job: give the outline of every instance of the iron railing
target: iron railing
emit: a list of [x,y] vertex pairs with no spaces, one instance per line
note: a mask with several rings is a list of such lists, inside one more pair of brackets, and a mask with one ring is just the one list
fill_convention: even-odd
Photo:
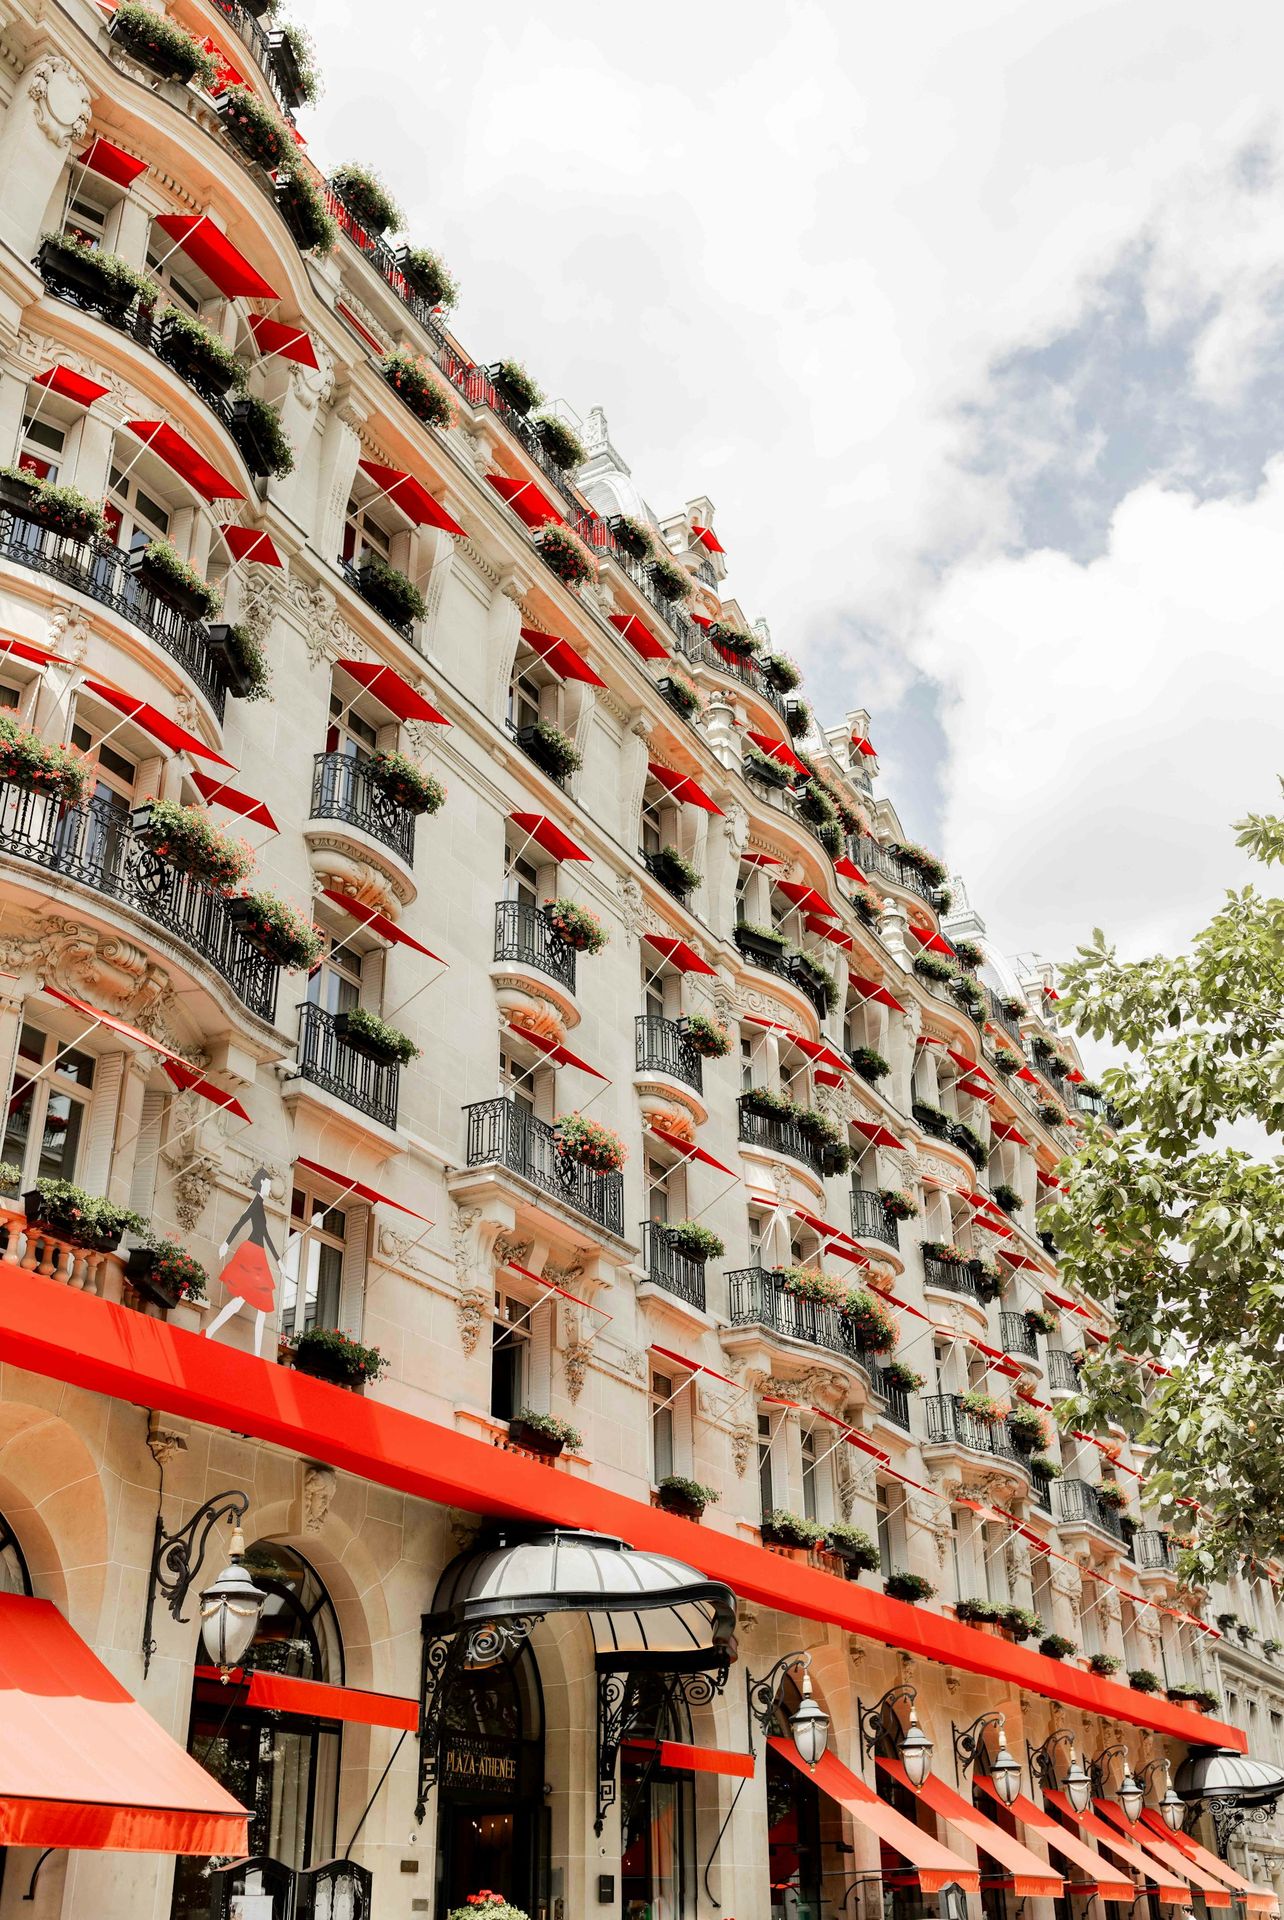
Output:
[[0,786],[0,852],[37,865],[129,907],[177,939],[216,970],[250,1012],[269,1022],[274,1020],[279,969],[238,931],[224,896],[190,874],[180,872],[158,857],[132,823],[128,808],[98,795],[73,808],[61,805],[56,799],[4,784]]
[[314,772],[310,813],[312,818],[338,820],[362,830],[398,855],[409,866],[413,866],[415,845],[415,816],[407,807],[392,799],[364,760],[337,752],[322,752],[314,755]]
[[554,1128],[511,1099],[501,1096],[465,1107],[467,1122],[466,1160],[469,1167],[499,1163],[612,1234],[622,1237],[623,1201],[623,1175],[619,1172],[599,1173],[559,1153]]
[[908,1433],[912,1432],[909,1391],[888,1378],[886,1369],[876,1368],[873,1373],[873,1385],[886,1404],[883,1409],[884,1417]]
[[220,723],[226,707],[226,684],[210,652],[205,624],[183,613],[155,593],[128,569],[129,554],[107,543],[78,541],[41,528],[7,508],[0,510],[0,557],[71,587],[117,613],[148,634],[181,667],[205,698]]
[[877,1191],[853,1188],[851,1192],[852,1233],[859,1238],[878,1240],[895,1248],[899,1248],[899,1230],[897,1221],[888,1214]]
[[1120,1542],[1125,1540],[1124,1524],[1120,1514],[1101,1500],[1096,1487],[1084,1480],[1063,1478],[1057,1482],[1058,1517],[1063,1524],[1090,1523]]
[[1032,1482],[1032,1503],[1042,1511],[1050,1515],[1052,1510],[1052,1495],[1053,1477],[1043,1469],[1032,1465],[1030,1469]]
[[692,889],[684,884],[671,870],[662,851],[656,852],[639,848],[639,859],[647,870],[670,895],[684,905],[688,904]]
[[1079,1392],[1079,1378],[1076,1362],[1081,1356],[1059,1349],[1049,1348],[1046,1355],[1048,1384],[1051,1391]]
[[299,1008],[298,1064],[301,1076],[393,1131],[397,1125],[400,1069],[398,1064],[385,1064],[370,1058],[340,1036],[335,1027],[337,1016],[315,1003],[305,1002]]
[[686,1037],[683,1027],[679,1022],[658,1015],[639,1015],[635,1021],[636,1051],[636,1071],[641,1072],[660,1072],[681,1081],[698,1094],[702,1093],[702,1061]]
[[291,125],[294,120],[294,111],[285,98],[277,74],[275,57],[267,35],[259,21],[235,0],[212,0],[213,6],[233,27],[239,37],[252,54],[274,95],[278,109]]
[[1016,1354],[1037,1359],[1038,1352],[1036,1335],[1021,1313],[1002,1311],[1000,1315],[1000,1328],[1003,1351],[1008,1354]]
[[960,1294],[968,1294],[980,1299],[984,1297],[982,1282],[982,1269],[979,1261],[956,1262],[942,1260],[924,1253],[923,1260],[925,1285]]
[[1024,1464],[1027,1457],[1015,1446],[1006,1419],[988,1420],[964,1408],[962,1395],[943,1393],[923,1397],[926,1425],[925,1444],[960,1444],[972,1450]]
[[340,555],[337,559],[338,567],[348,585],[391,629],[410,644],[414,644],[414,620],[397,621],[379,604],[378,587],[373,582],[368,584],[358,566]]
[[649,1279],[655,1284],[701,1311],[705,1308],[705,1261],[692,1259],[678,1250],[671,1242],[670,1231],[662,1222],[646,1221],[642,1225],[644,1257]]
[[738,1137],[743,1142],[776,1151],[811,1167],[819,1174],[823,1172],[821,1148],[817,1142],[805,1135],[797,1122],[772,1114],[755,1111],[752,1106],[752,1094],[740,1097],[738,1105],[739,1120]]
[[1021,1042],[1020,1020],[1005,1011],[1000,996],[983,983],[983,990],[990,1019],[997,1025],[1001,1027],[1017,1042]]
[[730,1318],[733,1325],[757,1324],[784,1336],[846,1356],[869,1370],[869,1357],[853,1336],[851,1324],[832,1302],[806,1299],[786,1289],[782,1273],[752,1267],[729,1272],[727,1279]]
[[864,835],[852,835],[849,842],[849,850],[852,860],[865,872],[876,871],[894,883],[931,901],[934,889],[922,873],[890,852],[872,837]]
[[516,900],[504,900],[496,903],[494,961],[513,961],[533,967],[574,994],[576,988],[576,951],[555,931],[545,911],[529,903]]
[[741,937],[741,930],[737,928],[735,938],[741,952],[753,965],[789,981],[801,991],[813,1006],[819,1019],[824,1020],[828,1012],[828,1002],[825,989],[812,975],[801,955],[785,950],[772,953],[753,945]]
[[1132,1559],[1140,1569],[1165,1570],[1175,1570],[1176,1560],[1168,1534],[1160,1530],[1142,1528],[1134,1533],[1132,1544]]

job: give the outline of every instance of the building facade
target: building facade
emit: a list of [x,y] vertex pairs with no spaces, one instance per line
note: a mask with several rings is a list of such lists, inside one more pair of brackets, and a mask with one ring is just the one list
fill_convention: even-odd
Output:
[[[440,1915],[493,1888],[536,1919],[1014,1912],[1067,1916],[1075,1897],[1270,1908],[1270,1896],[1180,1876],[1143,1818],[1110,1828],[1126,1772],[1158,1809],[1165,1761],[1236,1736],[1191,1704],[1216,1662],[1154,1523],[1125,1436],[1057,1434],[1053,1415],[1107,1314],[1060,1276],[1036,1209],[1101,1102],[1058,1024],[1052,974],[995,956],[961,888],[903,834],[861,709],[821,726],[767,629],[731,599],[711,500],[653,515],[595,410],[577,448],[557,414],[532,417],[513,369],[478,367],[444,323],[424,257],[389,245],[359,180],[328,181],[288,131],[306,82],[291,35],[237,0],[178,0],[165,18],[74,1],[5,15],[0,224],[0,1070],[7,1087],[0,1297],[0,1664],[27,1717],[0,1704],[0,1916]],[[126,1804],[108,1727],[127,1706],[102,1679],[63,1691],[36,1655],[67,1629],[148,1718],[151,1791]],[[238,1513],[259,1608],[253,1642],[229,1680],[201,1638],[197,1594],[225,1564]],[[249,1816],[241,1850],[154,1835],[185,1780],[169,1753],[189,1756]],[[1100,1761],[1096,1838],[1060,1805],[1075,1754]],[[791,1730],[808,1687],[828,1718],[827,1755],[813,1772]],[[589,1577],[642,1582],[637,1613],[566,1586],[579,1554]],[[935,1748],[929,1789],[907,1772],[911,1709]],[[994,1798],[1000,1731],[1023,1776],[1014,1812]],[[56,1703],[79,1698],[84,1740],[44,1746]],[[383,1376],[335,1384],[362,1356],[377,1349]]]

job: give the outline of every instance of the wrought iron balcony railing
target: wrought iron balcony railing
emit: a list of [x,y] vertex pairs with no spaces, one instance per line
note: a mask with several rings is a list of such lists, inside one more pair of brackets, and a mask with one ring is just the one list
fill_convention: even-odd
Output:
[[348,1042],[336,1029],[337,1016],[309,1001],[299,1005],[298,1059],[301,1076],[393,1131],[397,1126],[400,1066],[376,1061]]
[[1056,1495],[1059,1519],[1065,1524],[1088,1523],[1122,1543],[1126,1540],[1124,1521],[1121,1514],[1101,1500],[1096,1487],[1084,1480],[1063,1478],[1056,1483]]
[[924,1254],[923,1259],[925,1285],[960,1294],[967,1294],[980,1299],[984,1298],[980,1261],[956,1262],[943,1260]]
[[813,976],[802,957],[783,948],[772,952],[765,943],[758,941],[747,930],[736,928],[736,942],[742,953],[752,964],[791,982],[805,995],[822,1021],[826,1018],[828,1010],[827,996],[823,987]]
[[0,783],[0,852],[28,861],[127,906],[168,933],[210,965],[223,978],[250,1012],[269,1022],[274,1021],[279,969],[235,927],[225,896],[191,875],[177,871],[158,857],[132,825],[129,809],[96,795],[75,808],[62,806],[54,799]]
[[360,829],[397,854],[409,867],[414,864],[416,816],[407,808],[391,798],[384,787],[372,775],[366,762],[338,752],[324,752],[314,755],[314,772],[310,812],[312,818],[338,820]]
[[1049,1388],[1054,1391],[1079,1392],[1078,1370],[1076,1363],[1080,1357],[1077,1353],[1048,1348],[1046,1357]]
[[1023,1314],[1004,1311],[1000,1315],[1000,1329],[1003,1352],[1037,1359],[1038,1351],[1036,1334],[1026,1321]]
[[755,1110],[752,1105],[753,1095],[743,1095],[738,1102],[739,1119],[738,1137],[743,1142],[771,1149],[810,1166],[819,1174],[823,1172],[822,1154],[818,1143],[806,1136],[795,1121]]
[[684,884],[681,879],[672,869],[663,850],[657,852],[640,848],[638,857],[647,870],[669,894],[685,906],[689,903],[692,889]]
[[726,1274],[730,1317],[732,1325],[758,1325],[787,1337],[846,1356],[869,1370],[869,1357],[854,1338],[849,1320],[831,1302],[805,1299],[787,1289],[781,1272],[752,1267]]
[[661,1016],[641,1015],[636,1017],[636,1070],[660,1072],[681,1081],[697,1093],[702,1093],[702,1060],[688,1041],[681,1023]]
[[623,1178],[620,1172],[600,1173],[562,1155],[557,1148],[554,1128],[509,1098],[502,1096],[464,1107],[467,1123],[466,1161],[469,1168],[498,1163],[616,1236],[622,1236]]
[[1019,1043],[1021,1039],[1021,1035],[1019,1018],[1013,1016],[1004,1009],[1000,996],[983,983],[983,990],[990,1019]]
[[1032,1502],[1036,1507],[1050,1516],[1052,1509],[1052,1494],[1053,1478],[1042,1469],[1031,1466],[1032,1488]]
[[886,1369],[876,1367],[873,1373],[873,1386],[886,1403],[883,1410],[885,1417],[908,1433],[912,1431],[910,1412],[910,1395],[907,1389],[888,1379]]
[[1026,1455],[1014,1445],[1006,1419],[988,1420],[964,1408],[962,1395],[946,1393],[923,1397],[926,1425],[925,1445],[938,1445],[955,1443],[981,1453],[985,1453],[1026,1465]]
[[670,1231],[663,1223],[648,1221],[641,1224],[645,1264],[651,1281],[692,1306],[704,1311],[706,1298],[705,1277],[705,1262],[692,1259],[679,1251],[671,1242]]
[[574,994],[576,988],[576,951],[557,934],[544,910],[524,901],[504,900],[496,903],[494,961],[513,961],[533,967]]
[[414,644],[414,623],[412,619],[398,620],[381,603],[381,597],[377,583],[373,577],[364,575],[358,565],[340,555],[337,561],[339,570],[352,590],[368,604],[391,629],[410,644]]
[[899,1230],[897,1221],[888,1214],[877,1191],[853,1188],[851,1192],[851,1209],[852,1231],[856,1237],[877,1240],[895,1248],[899,1248]]
[[1176,1570],[1176,1558],[1169,1536],[1161,1530],[1141,1528],[1136,1530],[1132,1543],[1132,1559],[1141,1570]]
[[849,850],[852,860],[865,872],[876,871],[894,883],[931,901],[934,888],[922,873],[893,854],[871,837],[864,835],[850,836]]

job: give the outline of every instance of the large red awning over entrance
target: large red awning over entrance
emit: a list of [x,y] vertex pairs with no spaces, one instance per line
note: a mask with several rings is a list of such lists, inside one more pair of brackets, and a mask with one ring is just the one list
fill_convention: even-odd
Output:
[[556,1524],[602,1533],[683,1560],[748,1599],[799,1617],[834,1624],[858,1635],[1100,1715],[1140,1726],[1188,1744],[1247,1750],[1243,1730],[1086,1670],[1073,1669],[1023,1645],[999,1641],[975,1628],[780,1556],[750,1541],[702,1527],[588,1480],[581,1480],[514,1453],[505,1457],[503,1479],[496,1476],[494,1449],[487,1442],[431,1422],[380,1399],[361,1398],[310,1376],[85,1294],[0,1260],[0,1360],[117,1399],[247,1435],[414,1497],[476,1513]]
[[50,1602],[0,1592],[0,1710],[5,1736],[0,1745],[0,1846],[240,1856],[247,1850],[248,1814],[126,1691]]
[[906,1859],[924,1895],[938,1893],[952,1883],[966,1892],[979,1892],[980,1870],[968,1864],[878,1796],[828,1750],[813,1769],[809,1769],[790,1740],[773,1735],[768,1742],[774,1751],[789,1761],[835,1803],[847,1810],[854,1819]]

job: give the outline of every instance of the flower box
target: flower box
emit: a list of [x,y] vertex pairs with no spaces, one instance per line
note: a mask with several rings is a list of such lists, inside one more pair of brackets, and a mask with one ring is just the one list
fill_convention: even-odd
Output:
[[337,1014],[334,1019],[334,1036],[354,1051],[386,1067],[407,1065],[419,1052],[407,1036],[363,1009],[353,1009]]
[[627,1151],[619,1137],[610,1129],[573,1111],[558,1118],[554,1125],[556,1152],[566,1161],[580,1165],[598,1174],[617,1173],[623,1166]]
[[115,255],[90,248],[66,236],[46,235],[39,250],[37,264],[44,279],[52,291],[100,314],[117,325],[138,294],[143,276],[115,272]]
[[165,542],[153,541],[149,546],[131,553],[126,557],[126,570],[157,598],[190,620],[199,621],[217,609],[217,596],[214,590],[181,560]]
[[669,705],[684,718],[690,718],[700,707],[699,695],[689,681],[673,676],[665,676],[657,680],[657,690]]
[[367,234],[377,236],[403,225],[403,216],[400,208],[379,176],[372,170],[355,163],[344,163],[331,175],[330,184],[332,191],[355,221]]
[[359,589],[363,598],[396,629],[403,630],[415,620],[424,618],[427,610],[423,597],[410,579],[377,556],[367,553],[356,568]]
[[35,519],[33,508],[39,491],[35,476],[24,478],[20,473],[0,472],[0,506],[23,519]]
[[518,729],[516,738],[523,751],[553,780],[561,782],[579,769],[582,763],[581,756],[568,736],[546,721]]
[[239,627],[219,622],[207,628],[207,645],[211,657],[217,667],[229,693],[234,698],[254,699],[267,691],[267,677],[265,663],[256,642],[250,641]]
[[230,141],[252,163],[268,171],[275,170],[285,158],[291,143],[291,136],[277,115],[246,88],[233,85],[215,101],[215,109]]
[[789,766],[751,746],[745,751],[742,761],[742,772],[763,786],[780,791],[789,788],[795,777]]
[[334,245],[336,234],[335,224],[319,194],[309,178],[296,163],[289,163],[277,173],[273,188],[273,196],[278,211],[300,250],[328,253]]
[[597,571],[597,562],[588,547],[569,528],[551,523],[541,530],[538,539],[538,550],[543,561],[564,584],[573,589],[593,578]]
[[205,808],[183,806],[171,801],[148,801],[130,809],[130,823],[135,836],[172,870],[184,873],[223,893],[244,878],[253,864],[253,854],[247,842],[235,840],[216,826]]
[[619,514],[611,517],[608,523],[617,550],[636,563],[641,563],[649,558],[654,549],[654,538],[648,525],[641,520],[627,514]]
[[60,537],[84,543],[95,542],[104,537],[106,525],[102,507],[74,488],[44,480],[21,469],[0,468],[0,503],[15,515]]
[[365,769],[370,779],[390,801],[416,815],[435,813],[445,803],[445,789],[437,779],[395,750],[378,750],[365,763]]
[[764,1543],[796,1549],[809,1549],[820,1545],[825,1539],[825,1528],[814,1522],[783,1510],[773,1510],[764,1515],[761,1526],[761,1535]]
[[157,318],[157,352],[186,382],[207,398],[218,399],[243,377],[243,370],[226,344],[201,322],[175,308],[168,308]]
[[725,1058],[731,1047],[730,1033],[726,1023],[702,1014],[693,1014],[681,1022],[683,1038],[694,1053],[704,1059]]
[[664,1510],[698,1522],[708,1504],[718,1501],[717,1490],[681,1475],[670,1475],[662,1479],[657,1486],[657,1502]]
[[703,1267],[709,1258],[721,1258],[725,1252],[725,1244],[717,1234],[694,1221],[685,1221],[669,1226],[662,1226],[660,1230],[667,1245],[686,1260]]
[[49,795],[68,807],[81,801],[87,777],[86,765],[74,750],[44,741],[32,728],[21,725],[8,714],[0,713],[0,781],[26,792]]
[[577,952],[595,954],[601,951],[608,942],[608,937],[599,919],[589,910],[566,898],[545,902],[545,917],[553,931],[566,946]]
[[570,426],[556,415],[546,414],[537,417],[532,424],[534,433],[545,452],[560,472],[568,472],[582,464],[587,457],[587,451],[579,437]]
[[695,582],[689,572],[666,553],[658,550],[648,563],[649,576],[653,588],[664,602],[674,604],[689,598]]
[[509,361],[490,364],[486,369],[487,376],[499,397],[508,408],[520,417],[525,417],[536,406],[542,403],[543,396],[539,388],[518,363]]
[[912,1604],[932,1596],[936,1590],[932,1582],[923,1576],[908,1571],[894,1571],[884,1577],[884,1592],[890,1597]]
[[648,864],[654,878],[677,898],[684,900],[700,883],[702,876],[675,848],[666,845],[649,857]]
[[283,434],[278,410],[256,397],[245,396],[232,401],[229,411],[229,430],[254,478],[285,477],[293,470],[294,455]]
[[206,86],[212,83],[216,71],[215,62],[192,36],[164,16],[141,4],[128,0],[114,12],[108,23],[107,32],[128,56],[160,77],[186,83],[198,78]]
[[751,928],[741,923],[735,929],[736,944],[744,954],[764,959],[769,963],[780,958],[788,944],[783,936],[774,936],[766,932]]
[[268,56],[280,93],[289,107],[296,108],[306,103],[315,91],[315,81],[309,73],[298,43],[291,30],[281,29],[267,35]]
[[837,1524],[830,1527],[825,1537],[825,1549],[843,1560],[849,1579],[861,1571],[877,1571],[880,1564],[880,1556],[877,1544],[865,1530],[852,1526]]
[[508,1423],[509,1438],[513,1444],[525,1450],[549,1458],[555,1458],[561,1454],[567,1441],[562,1434],[550,1431],[521,1416],[514,1416]]
[[43,1227],[54,1237],[88,1251],[107,1252],[115,1250],[124,1231],[129,1227],[139,1228],[143,1223],[128,1210],[91,1195],[67,1182],[50,1180],[23,1194],[23,1206],[28,1226]]
[[444,263],[431,250],[404,244],[394,251],[395,263],[410,289],[431,308],[447,309],[453,305],[458,296],[458,289]]
[[273,963],[289,970],[300,970],[314,964],[320,954],[321,944],[315,929],[303,917],[274,896],[265,893],[232,897],[226,901],[226,912],[242,938]]
[[383,356],[378,365],[382,377],[414,415],[424,424],[445,429],[451,425],[454,418],[454,406],[449,390],[427,361],[416,357],[402,349],[394,349]]
[[365,1346],[335,1329],[314,1327],[300,1334],[295,1341],[286,1344],[289,1357],[295,1370],[360,1393],[367,1383],[378,1380],[388,1363],[378,1348]]
[[197,1297],[204,1292],[203,1272],[199,1288],[187,1282],[175,1265],[165,1260],[159,1248],[141,1246],[131,1248],[127,1256],[125,1277],[137,1293],[166,1310],[171,1309],[187,1298]]

